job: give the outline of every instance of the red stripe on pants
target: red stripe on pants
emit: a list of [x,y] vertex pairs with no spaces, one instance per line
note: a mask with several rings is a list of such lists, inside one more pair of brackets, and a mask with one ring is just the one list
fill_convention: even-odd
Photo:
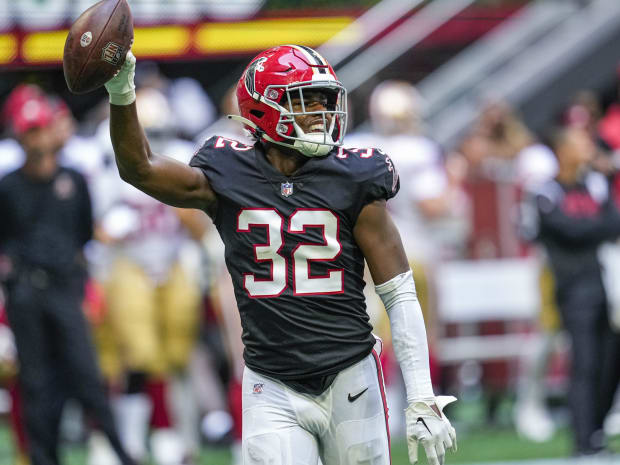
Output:
[[379,382],[380,391],[382,399],[385,417],[385,422],[386,430],[388,441],[390,464],[392,463],[391,458],[391,441],[389,427],[388,419],[389,419],[388,409],[385,391],[385,387],[382,368],[379,357],[376,351],[373,348],[372,353],[374,358],[377,369],[377,374]]

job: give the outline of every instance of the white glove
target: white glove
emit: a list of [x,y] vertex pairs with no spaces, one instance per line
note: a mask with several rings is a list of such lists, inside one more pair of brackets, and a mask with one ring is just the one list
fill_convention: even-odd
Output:
[[[429,465],[443,465],[444,463],[446,449],[450,449],[454,452],[457,448],[456,435],[455,430],[443,412],[444,407],[457,399],[452,396],[438,396],[434,400],[413,402],[405,411],[406,419],[407,441],[410,464],[416,464],[418,459],[418,442],[421,442],[424,447]],[[441,417],[430,407],[434,402],[441,413]]]
[[109,100],[111,104],[118,105],[128,105],[134,102],[136,98],[134,79],[135,73],[136,59],[131,50],[129,50],[124,63],[118,73],[111,79],[105,83],[105,87],[109,94]]

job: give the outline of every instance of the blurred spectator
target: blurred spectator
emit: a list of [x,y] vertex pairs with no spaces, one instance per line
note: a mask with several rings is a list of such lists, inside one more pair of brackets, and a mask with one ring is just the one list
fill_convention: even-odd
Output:
[[[97,189],[103,198],[97,199],[99,215],[97,238],[108,246],[109,268],[104,280],[105,299],[107,310],[104,321],[98,331],[100,356],[106,361],[109,377],[123,379],[123,393],[116,398],[118,421],[122,439],[130,454],[137,460],[145,460],[147,455],[146,440],[151,426],[150,442],[153,458],[157,464],[180,463],[198,453],[197,411],[187,376],[188,363],[197,339],[201,296],[200,281],[200,247],[195,243],[201,241],[205,230],[206,217],[200,210],[176,209],[161,203],[122,181],[116,172],[113,180],[102,178],[109,189]],[[172,114],[166,97],[156,88],[140,88],[137,97],[137,110],[154,151],[175,154],[186,164],[194,153],[192,143],[177,138]],[[112,153],[106,121],[103,126],[108,153]]]
[[541,143],[535,143],[520,151],[516,157],[515,176],[517,184],[523,189],[528,190],[535,189],[541,184],[553,178],[557,173],[558,166],[557,159],[551,149],[547,146]]
[[[218,327],[211,326],[215,323],[211,318],[211,325],[204,328],[203,335],[195,351],[191,367],[192,378],[196,388],[199,405],[204,415],[201,424],[201,430],[206,440],[214,442],[225,437],[231,428],[233,463],[241,463],[241,382],[244,365],[243,356],[243,346],[240,336],[242,331],[239,313],[234,295],[232,279],[226,268],[224,260],[224,245],[215,228],[210,228],[203,242],[208,255],[213,278],[210,297]],[[200,147],[210,138],[217,135],[250,145],[254,143],[245,128],[237,122],[230,119],[227,115],[239,115],[235,83],[224,95],[220,103],[220,117],[197,136],[195,140],[196,147]],[[214,347],[215,342],[220,342],[224,346],[218,349],[226,353],[225,363],[229,366],[227,396],[218,384],[218,379],[213,370],[218,354]]]
[[177,129],[179,136],[191,140],[209,124],[213,122],[216,114],[216,109],[211,100],[197,80],[187,77],[174,79],[170,84],[167,90],[167,96],[170,102],[172,113],[175,119]]
[[462,255],[468,232],[468,200],[461,186],[464,173],[462,159],[456,157],[445,162],[439,146],[425,134],[422,121],[423,103],[417,90],[409,83],[402,81],[385,81],[377,86],[370,97],[369,110],[372,130],[368,132],[354,132],[346,137],[345,146],[376,147],[390,155],[402,179],[407,180],[401,187],[401,195],[390,203],[389,207],[399,230],[404,231],[403,238],[405,248],[411,260],[426,264],[442,259],[455,258]]
[[593,91],[587,90],[581,90],[574,95],[564,114],[564,118],[563,125],[570,127],[576,127],[585,129],[594,140],[599,138],[598,130],[599,122],[603,115],[601,105],[598,97]]
[[558,165],[556,156],[548,146],[541,143],[536,143],[524,149],[517,155],[515,170],[516,184],[520,191],[521,202],[518,227],[521,237],[527,244],[527,254],[538,259],[540,266],[539,270],[540,307],[534,328],[526,348],[522,351],[519,360],[519,373],[514,410],[514,421],[516,429],[520,436],[535,442],[544,442],[549,440],[555,431],[555,424],[547,407],[547,394],[546,377],[553,353],[564,341],[559,314],[555,298],[553,276],[544,250],[535,243],[538,224],[538,211],[530,200],[543,184],[554,178],[557,173]]
[[603,420],[611,405],[616,387],[609,378],[614,366],[618,366],[619,337],[611,329],[608,317],[607,300],[602,280],[601,269],[597,256],[598,248],[603,241],[615,239],[620,233],[620,216],[608,194],[609,190],[605,176],[586,170],[595,153],[595,146],[586,130],[579,128],[566,128],[554,133],[552,147],[558,159],[559,169],[556,177],[541,186],[534,199],[538,214],[538,240],[546,248],[555,282],[555,296],[564,326],[572,341],[571,378],[569,401],[575,440],[575,454],[586,455],[600,451],[604,445],[602,435]]
[[188,77],[169,79],[161,73],[157,63],[147,61],[138,65],[136,72],[136,85],[140,88],[155,88],[164,94],[168,101],[170,113],[170,122],[173,126],[176,133],[179,137],[192,141],[205,128],[214,121],[217,111],[211,99],[196,79]]
[[547,406],[547,388],[546,381],[550,362],[553,354],[564,341],[559,314],[555,300],[553,276],[544,258],[541,258],[541,265],[539,278],[540,292],[540,311],[537,319],[534,333],[530,335],[527,346],[523,348],[519,359],[520,371],[517,387],[514,411],[514,421],[516,430],[520,436],[535,442],[545,442],[551,439],[556,429],[555,423]]
[[0,177],[20,167],[24,161],[24,152],[18,141],[14,138],[13,123],[13,116],[20,106],[30,99],[43,97],[43,92],[38,86],[32,85],[22,84],[15,89],[5,100],[2,110],[2,120],[8,137],[4,139],[0,140]]
[[78,400],[105,434],[123,463],[133,463],[121,446],[96,360],[89,330],[81,307],[86,271],[82,248],[91,239],[93,230],[90,199],[84,178],[76,171],[58,166],[58,155],[62,145],[56,133],[54,108],[47,97],[39,90],[31,86],[20,86],[8,97],[5,112],[11,123],[11,128],[25,155],[24,163],[20,168],[7,174],[0,182],[0,216],[3,220],[0,230],[0,249],[8,264],[4,278],[7,294],[7,316],[15,338],[19,363],[19,382],[22,393],[29,452],[33,465],[57,464],[60,418],[65,403],[71,396]]
[[509,160],[526,147],[531,144],[533,138],[529,130],[526,126],[516,114],[514,110],[506,101],[499,99],[491,99],[484,105],[478,121],[477,130],[485,136],[490,144],[489,149],[492,157],[505,160]]
[[[23,413],[20,390],[17,384],[17,356],[13,332],[10,328],[6,311],[4,294],[0,286],[0,384],[2,388],[7,390],[10,397],[10,409],[9,416],[13,439],[15,452],[14,465],[28,465],[29,463],[25,431],[23,421]],[[0,269],[0,277],[5,272]]]
[[551,150],[538,141],[508,102],[498,99],[491,99],[483,106],[479,117],[457,146],[455,153],[465,160],[466,168],[465,184],[472,203],[472,219],[470,241],[468,245],[468,256],[477,259],[487,259],[519,256],[522,252],[521,242],[518,236],[514,221],[521,190],[528,189],[553,176],[557,169],[557,161]]
[[246,130],[237,122],[230,119],[227,115],[239,115],[239,111],[236,94],[236,84],[228,89],[222,98],[220,105],[220,117],[206,127],[203,131],[198,134],[194,141],[197,147],[201,147],[207,139],[217,134],[218,135],[240,141],[241,142],[251,144],[252,142]]
[[[387,204],[392,216],[401,233],[401,237],[414,274],[418,296],[423,310],[431,349],[431,365],[436,383],[438,379],[437,365],[432,348],[435,330],[432,297],[432,270],[437,261],[462,257],[469,230],[469,206],[468,199],[462,187],[464,173],[462,159],[456,156],[445,163],[439,146],[424,133],[423,116],[423,101],[417,90],[408,81],[389,81],[381,82],[372,92],[369,103],[369,111],[371,127],[369,131],[355,132],[345,137],[345,147],[376,147],[389,155],[399,173],[401,184],[400,194]],[[387,390],[391,409],[405,408],[403,389],[397,370],[389,369],[394,361],[386,354]],[[385,315],[381,308],[375,309],[372,304],[377,300],[367,295],[368,309],[376,332],[384,339],[389,349],[389,332],[383,332],[386,326]],[[391,420],[390,427],[393,435],[397,436],[403,432],[404,423],[398,415]],[[379,315],[383,318],[378,321],[372,315]]]
[[599,133],[599,128],[602,115],[602,108],[598,97],[593,91],[583,90],[575,94],[563,115],[563,124],[568,127],[574,127],[584,129],[595,143],[596,148],[596,152],[591,164],[594,169],[606,175],[611,175],[616,169],[611,155],[612,149],[608,143],[603,139]]
[[0,140],[0,177],[18,168],[23,162],[23,152],[18,142],[11,137]]
[[[598,132],[601,138],[611,149],[616,152],[620,150],[620,80],[619,78],[616,91],[616,100],[608,108],[598,124]],[[617,72],[617,77],[620,78],[620,65],[618,65]]]
[[54,131],[62,147],[59,154],[60,156],[59,161],[61,165],[72,168],[78,171],[85,177],[90,188],[94,177],[98,176],[101,171],[106,169],[106,165],[112,165],[112,159],[106,160],[105,155],[95,137],[85,136],[78,133],[78,124],[68,106],[61,99],[55,98],[51,100],[55,116],[54,127]]
[[[535,138],[508,102],[500,99],[489,99],[483,106],[476,122],[460,143],[458,151],[466,158],[468,165],[468,178],[472,180],[485,179],[502,181],[510,180],[524,170],[538,169],[549,170],[548,166],[553,164],[549,159],[550,152],[539,151]],[[516,162],[517,172],[513,169]]]

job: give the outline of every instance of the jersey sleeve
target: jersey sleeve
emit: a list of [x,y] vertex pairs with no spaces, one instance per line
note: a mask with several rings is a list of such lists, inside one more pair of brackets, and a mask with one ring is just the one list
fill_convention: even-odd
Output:
[[214,136],[205,141],[203,145],[199,148],[190,160],[189,165],[200,169],[207,178],[212,186],[214,181],[217,177],[218,174],[217,165],[214,161],[215,156],[217,155],[216,150],[217,136]]
[[190,166],[199,168],[207,178],[211,187],[215,193],[219,195],[225,192],[231,181],[230,173],[234,173],[238,167],[240,155],[254,149],[253,146],[244,144],[235,140],[220,136],[213,136],[207,140],[193,156],[189,163]]
[[385,153],[378,149],[374,149],[374,154],[369,160],[361,160],[362,163],[368,163],[367,177],[365,180],[365,194],[364,198],[366,204],[376,200],[389,200],[397,194],[400,188],[400,182],[398,173],[390,157]]

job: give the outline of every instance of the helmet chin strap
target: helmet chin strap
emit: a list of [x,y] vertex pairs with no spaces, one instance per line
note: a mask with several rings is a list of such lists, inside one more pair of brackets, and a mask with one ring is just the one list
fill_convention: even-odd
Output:
[[238,115],[229,114],[228,116],[227,114],[227,118],[247,125],[260,132],[260,128],[254,123],[248,119]]
[[[296,150],[306,157],[319,157],[327,155],[333,147],[333,140],[329,134],[324,134],[314,133],[306,134],[295,122],[293,124],[298,136],[304,138],[304,140],[296,139],[292,145],[290,144],[277,141],[263,132],[262,138],[271,143],[288,148],[292,148]],[[244,117],[237,115],[228,115],[229,119],[243,123],[262,133],[262,130],[256,124]]]

